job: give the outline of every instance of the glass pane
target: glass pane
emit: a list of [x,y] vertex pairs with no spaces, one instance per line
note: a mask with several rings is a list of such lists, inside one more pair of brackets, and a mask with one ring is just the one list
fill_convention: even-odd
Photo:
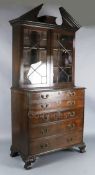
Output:
[[62,34],[56,33],[54,33],[53,51],[53,81],[54,83],[63,82],[71,82],[72,80],[72,61],[73,45],[73,37],[67,35],[67,36]]
[[47,82],[47,46],[47,32],[45,31],[34,31],[30,29],[24,29],[24,43],[23,48],[24,46],[23,53],[23,62],[22,66],[23,74],[23,83],[26,84],[33,84],[31,85],[40,84],[46,84]]

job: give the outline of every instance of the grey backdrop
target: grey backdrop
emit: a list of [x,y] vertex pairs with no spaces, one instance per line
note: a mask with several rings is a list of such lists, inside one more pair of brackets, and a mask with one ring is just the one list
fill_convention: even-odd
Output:
[[[0,0],[0,174],[7,175],[5,174],[24,175],[30,175],[30,173],[37,175],[41,174],[42,175],[46,174],[47,175],[59,175],[57,174],[64,175],[82,175],[86,174],[87,175],[91,175],[95,174],[95,158],[94,154],[95,150],[95,89],[95,30],[95,0],[51,0],[43,0],[45,1],[37,0]],[[58,9],[59,6],[63,6],[83,27],[76,33],[76,60],[75,75],[76,73],[75,79],[76,85],[86,87],[85,110],[85,118],[84,137],[87,147],[87,152],[84,154],[80,154],[75,151],[61,151],[54,154],[44,156],[40,158],[35,165],[33,169],[29,171],[25,171],[23,168],[23,163],[19,157],[13,159],[9,157],[10,151],[9,151],[11,144],[11,96],[10,92],[12,72],[12,29],[8,21],[21,15],[25,12],[32,9],[33,7],[38,5],[43,2],[46,3],[40,13],[40,15],[44,14],[48,14],[53,15],[58,17],[58,21],[61,21],[60,15]]]
[[11,98],[10,93],[12,70],[12,65],[11,67],[12,61],[12,29],[8,21],[21,15],[36,6],[43,2],[45,4],[39,15],[46,14],[48,14],[53,15],[58,17],[58,19],[59,23],[61,19],[58,9],[59,6],[63,6],[83,27],[76,33],[76,68],[75,70],[76,74],[75,79],[76,85],[87,87],[86,91],[85,114],[85,134],[90,134],[95,133],[95,126],[94,128],[95,119],[94,115],[95,113],[95,109],[94,105],[95,101],[95,65],[95,29],[94,25],[95,21],[95,11],[94,9],[95,5],[95,1],[93,0],[88,1],[86,0],[63,0],[58,0],[60,1],[54,0],[43,0],[45,1],[37,0],[0,0],[0,138],[11,138]]

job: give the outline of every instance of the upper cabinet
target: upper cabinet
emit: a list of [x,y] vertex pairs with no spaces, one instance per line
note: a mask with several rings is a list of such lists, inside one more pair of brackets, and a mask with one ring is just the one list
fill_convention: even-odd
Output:
[[14,87],[30,88],[37,87],[67,87],[74,86],[74,70],[75,64],[74,66],[75,61],[74,56],[74,43],[75,33],[80,27],[70,15],[66,12],[64,8],[59,8],[62,18],[62,25],[57,25],[56,22],[56,17],[50,16],[44,16],[38,17],[39,10],[42,8],[43,4],[41,4],[41,5],[32,10],[25,14],[14,20],[10,21],[13,27],[13,82],[12,82]]

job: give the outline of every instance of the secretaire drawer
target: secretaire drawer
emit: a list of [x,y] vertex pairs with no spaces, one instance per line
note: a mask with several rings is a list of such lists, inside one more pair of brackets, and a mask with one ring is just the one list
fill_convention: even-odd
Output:
[[40,114],[34,113],[31,111],[28,112],[28,117],[30,121],[28,121],[32,123],[32,125],[36,125],[38,124],[50,122],[69,119],[80,117],[83,117],[83,113],[84,109],[82,108],[76,108],[74,109],[69,110],[65,111],[61,111],[48,113],[42,113]]
[[67,100],[59,101],[59,106],[58,104],[59,108],[61,107],[62,108],[69,108],[70,110],[70,108],[83,107],[84,105],[84,100],[82,99],[70,99],[72,100]]
[[60,133],[67,133],[72,131],[74,130],[78,131],[76,130],[82,130],[83,127],[82,122],[83,124],[83,119],[81,118],[76,118],[78,119],[73,119],[64,121],[45,124],[37,126],[36,127],[31,124],[33,123],[29,123],[29,130],[30,134],[29,134],[32,139],[37,138],[45,137],[48,136],[52,135],[56,135]]
[[51,103],[47,102],[43,103],[36,102],[38,103],[31,103],[31,105],[29,105],[29,109],[33,111],[34,112],[39,112],[37,111],[42,112],[40,111],[44,112],[42,111],[54,110],[63,108],[65,108],[63,109],[68,108],[83,107],[84,105],[84,100],[82,99],[75,99],[71,100],[57,100],[54,102],[49,102]]
[[29,98],[30,102],[33,100],[41,100],[39,101],[45,100],[43,101],[47,100],[51,100],[53,98],[58,97],[58,91],[54,91],[50,92],[51,91],[48,91],[44,92],[35,92],[29,93]]
[[50,151],[57,149],[63,149],[69,147],[73,145],[82,143],[83,142],[82,139],[83,139],[82,132],[75,132],[77,133],[73,133],[68,135],[60,135],[51,137],[47,137],[43,139],[44,138],[40,139],[32,140],[30,143],[29,149],[30,147],[30,154],[39,154]]
[[84,89],[70,89],[68,90],[58,90],[54,91],[40,92],[33,92],[29,93],[29,101],[31,102],[33,100],[38,100],[43,101],[41,100],[47,101],[45,100],[49,101],[57,98],[60,99],[60,98],[63,99],[71,99],[80,98],[84,98]]
[[58,93],[61,99],[62,98],[66,100],[71,99],[77,99],[75,98],[79,99],[82,98],[83,100],[84,96],[84,89],[70,89],[72,90],[59,91],[59,93]]

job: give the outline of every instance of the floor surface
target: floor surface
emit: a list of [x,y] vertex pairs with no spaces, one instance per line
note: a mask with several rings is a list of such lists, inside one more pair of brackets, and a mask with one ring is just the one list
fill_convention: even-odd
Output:
[[87,146],[86,151],[84,154],[80,153],[76,150],[63,151],[59,151],[55,153],[52,153],[48,155],[41,156],[34,165],[32,169],[30,170],[26,170],[23,168],[24,164],[21,159],[20,157],[12,158],[9,156],[10,152],[10,140],[2,140],[0,144],[0,175],[31,175],[29,174],[36,175],[95,175],[95,136],[91,135],[85,137],[85,141]]

